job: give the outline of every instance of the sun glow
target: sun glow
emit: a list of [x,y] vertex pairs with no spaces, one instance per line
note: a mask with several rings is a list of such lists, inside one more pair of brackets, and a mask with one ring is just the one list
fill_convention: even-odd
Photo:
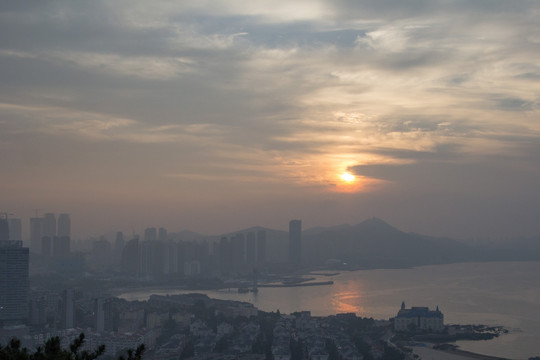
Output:
[[352,174],[348,172],[345,172],[340,175],[340,177],[341,179],[348,183],[351,183],[355,181],[355,176]]

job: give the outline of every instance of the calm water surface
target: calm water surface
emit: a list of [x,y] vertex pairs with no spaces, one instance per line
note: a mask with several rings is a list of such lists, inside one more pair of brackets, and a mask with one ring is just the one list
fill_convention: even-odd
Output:
[[[321,279],[334,281],[334,285],[307,287],[272,288],[260,288],[259,293],[238,294],[235,289],[203,292],[211,297],[230,300],[247,301],[264,311],[274,311],[278,309],[283,313],[310,309],[313,315],[323,316],[345,312],[355,312],[359,316],[387,319],[396,315],[402,300],[409,306],[438,306],[445,316],[445,324],[471,324],[502,325],[510,329],[510,333],[489,341],[464,341],[457,343],[462,349],[490,355],[519,359],[540,355],[540,262],[493,262],[489,263],[474,263],[428,266],[409,269],[387,269],[346,272]],[[146,299],[152,294],[179,294],[187,291],[161,289],[129,292],[120,296],[129,300]]]

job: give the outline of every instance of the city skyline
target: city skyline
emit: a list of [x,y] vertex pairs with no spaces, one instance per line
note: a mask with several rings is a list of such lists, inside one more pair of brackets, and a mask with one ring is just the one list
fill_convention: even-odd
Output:
[[152,226],[210,234],[220,234],[255,225],[285,230],[289,219],[302,218],[304,228],[360,222],[375,215],[406,231],[454,238],[531,236],[540,234],[540,132],[539,3],[535,1],[350,1],[244,2],[238,1],[194,2],[94,1],[81,4],[63,0],[54,2],[2,2],[0,29],[0,162],[2,166],[1,209],[23,219],[23,229],[36,213],[71,213],[73,237],[143,229]]

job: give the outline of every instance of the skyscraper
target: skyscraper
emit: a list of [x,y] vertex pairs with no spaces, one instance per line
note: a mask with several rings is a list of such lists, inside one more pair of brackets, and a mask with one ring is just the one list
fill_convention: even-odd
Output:
[[139,263],[140,259],[139,248],[139,239],[135,238],[127,242],[123,249],[122,254],[122,270],[133,276],[137,276],[139,273]]
[[255,232],[249,232],[247,233],[246,242],[246,260],[247,264],[251,265],[255,264],[256,254],[256,237]]
[[124,232],[118,232],[116,233],[116,237],[114,245],[114,249],[113,253],[114,257],[114,267],[117,268],[121,267],[121,265],[122,253],[125,245],[123,233]]
[[22,228],[21,219],[15,218],[11,218],[8,220],[9,228],[9,240],[20,241],[22,240]]
[[4,240],[5,241],[9,240],[10,239],[9,226],[7,219],[0,218],[0,241]]
[[56,258],[65,258],[69,256],[70,254],[70,238],[67,236],[55,236],[52,241],[52,256]]
[[301,249],[302,233],[302,229],[301,220],[291,220],[289,224],[289,259],[290,263],[296,266],[301,265]]
[[[0,324],[5,325],[24,323],[28,318],[29,288],[29,249],[22,247],[22,241],[9,241],[2,232],[0,243]],[[0,221],[0,229],[3,230],[3,218]]]
[[48,236],[43,236],[41,239],[41,255],[48,258],[52,256],[52,244],[53,238],[52,238]]
[[242,233],[238,233],[232,237],[230,241],[232,250],[232,255],[234,270],[240,272],[244,270],[245,266],[245,235]]
[[257,233],[257,263],[260,264],[264,264],[266,261],[266,231],[260,229]]
[[70,237],[71,235],[71,226],[70,215],[68,214],[60,214],[58,218],[57,236],[62,237]]
[[67,289],[62,292],[62,327],[66,329],[73,328],[74,324],[74,307],[73,290]]
[[167,235],[168,233],[166,228],[160,227],[158,231],[158,239],[159,241],[164,242],[167,240]]
[[95,331],[99,333],[100,333],[104,332],[105,328],[105,324],[104,303],[104,299],[102,298],[95,298],[94,301],[95,326]]
[[42,228],[43,219],[39,218],[35,217],[37,218],[30,218],[30,248],[32,252],[37,253],[41,253],[41,248]]
[[56,217],[55,214],[51,213],[46,213],[43,218],[42,229],[42,236],[47,236],[51,238],[51,239],[55,236],[57,235],[56,221]]
[[157,239],[157,229],[154,227],[150,227],[152,228],[146,228],[144,234],[144,241],[156,241]]

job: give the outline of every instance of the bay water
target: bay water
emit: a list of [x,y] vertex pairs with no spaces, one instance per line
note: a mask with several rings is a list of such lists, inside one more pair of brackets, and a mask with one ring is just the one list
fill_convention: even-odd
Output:
[[[331,276],[318,275],[316,280],[334,280],[333,285],[303,287],[259,288],[259,293],[239,293],[234,289],[199,291],[213,298],[251,302],[262,311],[278,311],[285,313],[308,310],[315,316],[324,316],[352,311],[359,316],[377,319],[388,319],[396,315],[403,300],[407,307],[416,306],[427,306],[434,309],[437,305],[444,315],[446,324],[476,324],[505,326],[510,332],[492,340],[482,341],[461,341],[457,343],[461,349],[485,354],[513,359],[526,359],[533,356],[540,356],[540,262],[487,262],[426,266],[407,269],[386,269],[347,271]],[[173,289],[146,289],[125,293],[119,296],[131,301],[148,299],[151,294],[179,294],[193,292]]]

